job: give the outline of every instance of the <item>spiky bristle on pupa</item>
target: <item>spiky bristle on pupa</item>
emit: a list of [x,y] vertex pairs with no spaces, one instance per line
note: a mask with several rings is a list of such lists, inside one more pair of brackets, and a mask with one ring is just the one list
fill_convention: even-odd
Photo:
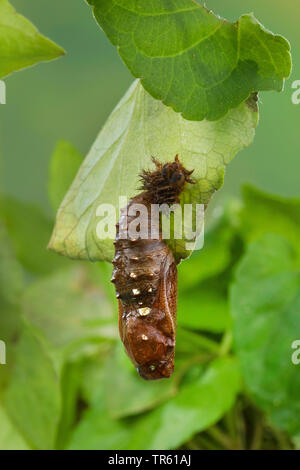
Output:
[[164,164],[158,161],[156,158],[152,157],[152,160],[156,167],[156,170],[152,171],[147,170],[143,170],[140,176],[142,183],[142,185],[140,189],[145,191],[147,199],[154,204],[167,204],[171,205],[175,203],[179,203],[179,196],[183,191],[186,183],[195,184],[195,181],[189,177],[195,170],[188,171],[182,164],[179,159],[178,155],[176,155],[174,161]]

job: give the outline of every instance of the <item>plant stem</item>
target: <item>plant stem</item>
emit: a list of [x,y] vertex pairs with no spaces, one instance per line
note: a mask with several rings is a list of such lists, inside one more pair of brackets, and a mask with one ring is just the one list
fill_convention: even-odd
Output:
[[212,426],[206,430],[207,434],[209,435],[218,442],[225,448],[229,450],[233,450],[237,447],[236,446],[235,442],[228,436],[218,427],[216,426]]
[[261,420],[261,418],[259,417],[256,422],[254,432],[252,437],[252,441],[250,445],[250,450],[260,450],[262,445],[263,431],[263,426]]
[[174,379],[174,386],[177,387],[181,381],[184,375],[190,367],[194,364],[199,364],[203,363],[208,362],[217,356],[210,354],[199,354],[195,356],[194,356],[184,364],[184,365],[180,370],[177,375]]
[[216,443],[213,442],[205,436],[202,435],[197,437],[197,442],[199,442],[202,447],[202,449],[213,450],[222,450],[223,448],[223,446],[221,447]]
[[224,334],[221,343],[219,347],[219,354],[220,356],[224,356],[228,354],[230,351],[232,346],[233,338],[231,329],[229,330],[227,330]]

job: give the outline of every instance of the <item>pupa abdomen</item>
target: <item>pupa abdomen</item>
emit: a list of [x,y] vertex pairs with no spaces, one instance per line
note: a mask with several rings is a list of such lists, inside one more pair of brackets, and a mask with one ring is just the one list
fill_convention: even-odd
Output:
[[154,379],[167,378],[172,374],[174,367],[177,296],[177,268],[172,252],[161,238],[157,240],[147,239],[126,239],[120,238],[120,234],[128,233],[128,226],[133,218],[126,215],[132,204],[143,203],[150,208],[143,198],[143,194],[131,200],[127,207],[121,211],[121,216],[117,228],[113,277],[119,302],[119,325],[120,335],[127,353],[136,367],[140,375],[146,379]]
[[[119,301],[119,325],[120,335],[126,351],[140,374],[145,379],[157,379],[170,377],[174,369],[176,334],[177,288],[177,269],[174,257],[166,242],[162,240],[160,226],[156,227],[156,238],[151,237],[151,227],[153,230],[153,219],[151,222],[151,204],[172,204],[179,201],[179,195],[182,191],[186,181],[193,183],[188,177],[192,172],[185,170],[176,156],[174,162],[163,165],[154,159],[157,170],[153,172],[146,171],[142,172],[143,187],[144,191],[131,200],[127,206],[121,210],[120,218],[117,227],[115,246],[114,269],[112,279],[116,289],[116,295]],[[142,236],[131,237],[129,228],[130,224],[138,215],[132,215],[130,210],[134,204],[142,204],[147,210],[147,219],[144,224],[148,237]]]

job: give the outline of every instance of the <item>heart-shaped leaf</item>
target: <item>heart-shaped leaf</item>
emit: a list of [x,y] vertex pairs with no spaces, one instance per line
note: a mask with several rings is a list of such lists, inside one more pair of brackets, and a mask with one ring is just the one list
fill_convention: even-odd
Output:
[[[217,122],[195,122],[184,120],[182,116],[153,98],[144,90],[139,81],[135,81],[109,118],[96,140],[90,152],[84,161],[58,212],[56,224],[49,246],[52,250],[72,258],[96,260],[111,260],[114,253],[113,241],[114,235],[110,238],[102,239],[97,236],[97,225],[102,218],[96,213],[100,204],[109,204],[119,209],[119,197],[124,196],[129,199],[138,193],[140,185],[139,176],[142,169],[152,167],[151,154],[163,162],[171,161],[177,153],[187,169],[194,169],[193,177],[197,184],[187,186],[181,198],[181,203],[193,203],[204,204],[208,203],[214,192],[222,186],[225,166],[230,162],[237,152],[252,142],[258,118],[257,107],[251,102],[244,103]],[[189,255],[184,239],[175,241],[171,246],[178,260]]]
[[193,0],[157,0],[153,2],[146,0],[87,0],[93,9],[96,19],[111,41],[118,49],[120,55],[134,76],[142,79],[142,84],[151,95],[182,114],[184,118],[192,120],[217,120],[226,114],[228,110],[237,106],[247,99],[252,92],[263,90],[282,90],[284,79],[289,76],[291,68],[290,45],[283,37],[274,35],[263,27],[252,14],[242,16],[235,24],[216,16]]

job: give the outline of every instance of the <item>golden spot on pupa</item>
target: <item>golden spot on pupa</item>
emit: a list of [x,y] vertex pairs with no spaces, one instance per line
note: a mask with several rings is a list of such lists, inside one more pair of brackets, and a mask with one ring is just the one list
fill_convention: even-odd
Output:
[[137,274],[133,272],[131,273],[130,274],[130,278],[135,279],[137,278]]
[[140,308],[139,307],[138,312],[141,316],[148,316],[146,315],[150,314],[151,310],[149,307],[142,307],[144,308]]

